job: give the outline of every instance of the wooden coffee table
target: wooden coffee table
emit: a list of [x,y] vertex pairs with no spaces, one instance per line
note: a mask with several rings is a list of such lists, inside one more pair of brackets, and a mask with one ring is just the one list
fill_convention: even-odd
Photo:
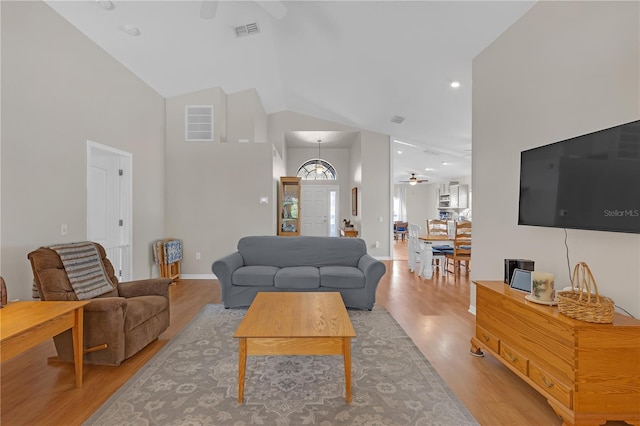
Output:
[[83,353],[83,308],[90,301],[23,301],[8,304],[0,310],[0,345],[1,361],[3,362],[55,336],[68,329],[72,329],[73,347],[76,381],[76,387],[82,387]]
[[356,335],[341,296],[339,292],[259,292],[233,335],[239,342],[238,404],[243,402],[246,361],[247,355],[343,355],[344,359],[346,390],[346,402],[351,403],[351,338]]

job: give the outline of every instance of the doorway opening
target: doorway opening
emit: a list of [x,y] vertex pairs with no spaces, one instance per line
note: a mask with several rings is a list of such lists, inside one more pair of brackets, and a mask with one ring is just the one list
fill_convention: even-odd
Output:
[[87,140],[87,240],[101,244],[106,250],[107,256],[113,265],[116,275],[120,281],[127,281],[132,280],[132,269],[133,265],[132,242],[133,229],[132,216],[132,154],[127,152]]

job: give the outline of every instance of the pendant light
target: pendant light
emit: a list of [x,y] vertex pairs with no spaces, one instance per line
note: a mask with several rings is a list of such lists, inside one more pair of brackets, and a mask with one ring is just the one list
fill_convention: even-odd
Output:
[[321,163],[320,149],[321,139],[319,139],[317,140],[318,146],[318,155],[315,166],[316,172],[318,174],[322,173],[323,168],[324,168],[322,164]]

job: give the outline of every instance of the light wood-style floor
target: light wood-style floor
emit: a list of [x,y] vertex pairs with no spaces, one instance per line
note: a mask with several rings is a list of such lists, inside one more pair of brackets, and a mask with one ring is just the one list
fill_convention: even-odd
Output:
[[[398,251],[395,261],[386,261],[387,271],[378,288],[377,303],[383,305],[394,317],[431,363],[453,391],[482,425],[520,425],[524,426],[561,425],[561,419],[556,416],[543,398],[497,361],[489,356],[482,359],[468,355],[469,341],[474,332],[474,316],[469,313],[469,280],[465,275],[455,281],[451,273],[444,277],[437,273],[432,280],[423,280],[407,270],[406,243],[399,242],[395,244]],[[16,425],[79,425],[85,420],[174,336],[208,303],[220,303],[220,294],[217,280],[185,280],[171,287],[171,327],[158,340],[118,367],[109,367],[85,365],[83,387],[76,390],[72,364],[47,364],[47,357],[54,356],[55,352],[52,342],[46,342],[2,364],[0,421],[3,426]]]

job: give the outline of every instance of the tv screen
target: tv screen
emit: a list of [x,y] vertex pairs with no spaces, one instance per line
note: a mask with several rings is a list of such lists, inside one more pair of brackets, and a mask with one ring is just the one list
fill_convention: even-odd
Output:
[[519,225],[526,225],[635,233],[640,233],[640,120],[521,152],[519,207]]

